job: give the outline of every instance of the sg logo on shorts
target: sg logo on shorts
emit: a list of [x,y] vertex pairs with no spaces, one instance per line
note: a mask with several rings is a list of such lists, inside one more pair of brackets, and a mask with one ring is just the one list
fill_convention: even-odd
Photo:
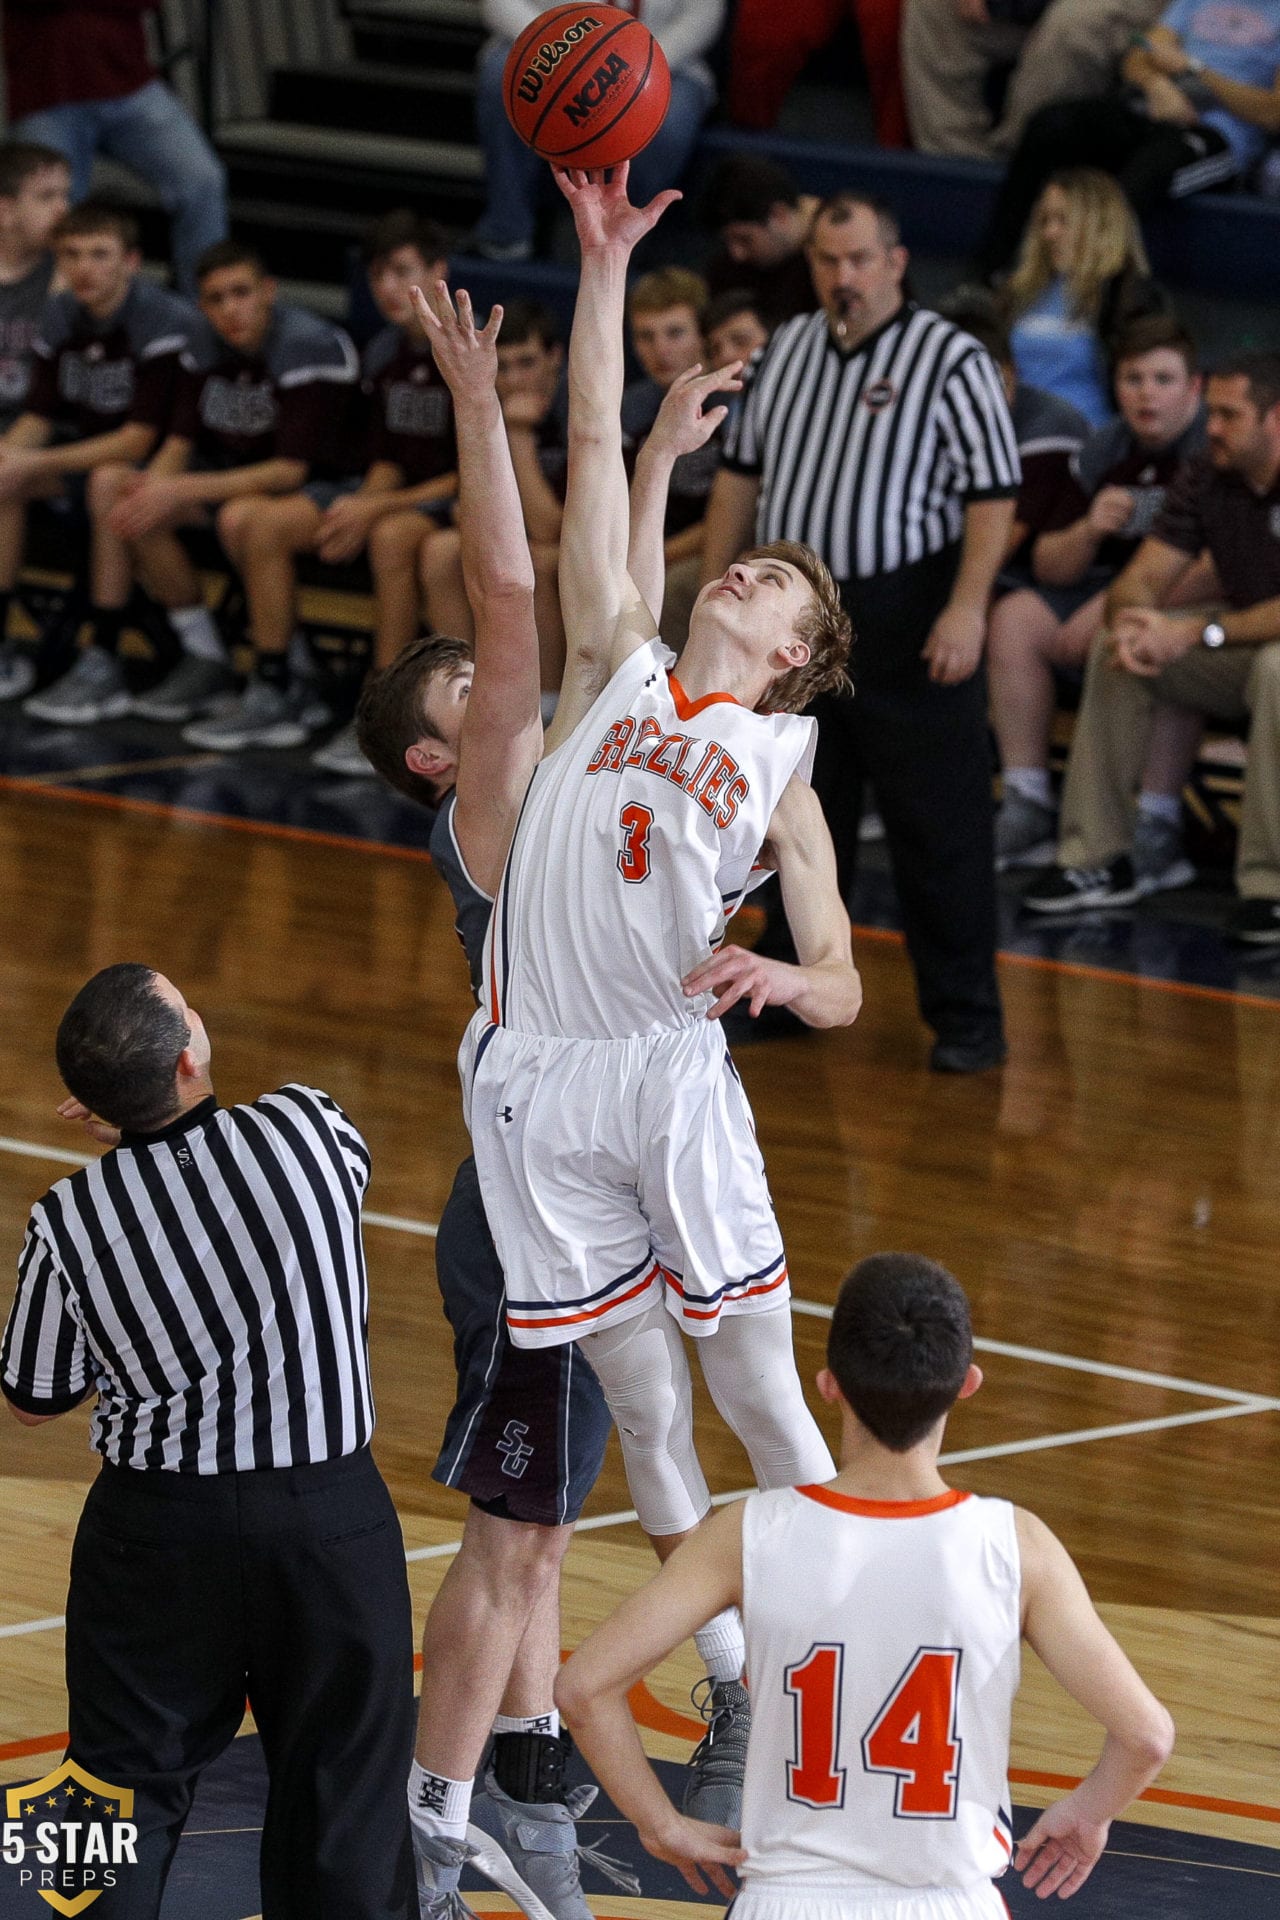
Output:
[[7,1789],[1,1853],[8,1883],[30,1898],[32,1912],[37,1898],[60,1915],[73,1916],[86,1912],[104,1892],[117,1885],[122,1871],[137,1863],[138,1829],[133,1822],[134,1794],[94,1777],[75,1762],[67,1759],[55,1770],[32,1784]]

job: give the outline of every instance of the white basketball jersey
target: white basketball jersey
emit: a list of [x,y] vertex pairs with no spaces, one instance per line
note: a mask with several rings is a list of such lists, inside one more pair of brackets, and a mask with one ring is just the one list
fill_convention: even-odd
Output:
[[745,1502],[743,1528],[744,1620],[752,1714],[743,1811],[744,1885],[964,1887],[999,1875],[1009,1863],[1012,1841],[1007,1777],[1010,1719],[1020,1671],[1020,1561],[1011,1504],[953,1492],[916,1503],[866,1502],[818,1487],[755,1494]]
[[483,1011],[492,1022],[526,1033],[614,1040],[669,1030],[704,1016],[706,1003],[686,1000],[680,980],[719,944],[725,924],[747,887],[773,813],[792,774],[809,777],[817,723],[794,715],[757,713],[719,692],[691,703],[667,668],[673,658],[656,638],[631,653],[575,730],[535,771],[514,837],[487,940]]

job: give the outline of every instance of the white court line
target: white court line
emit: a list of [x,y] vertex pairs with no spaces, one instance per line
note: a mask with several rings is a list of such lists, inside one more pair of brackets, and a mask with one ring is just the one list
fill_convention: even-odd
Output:
[[[939,1465],[949,1465],[1007,1456],[1221,1420],[1259,1412],[1276,1410],[1273,1402],[1260,1399],[1248,1404],[1234,1404],[1134,1422],[939,1455]],[[636,1510],[625,1509],[577,1521],[576,1534],[612,1528],[638,1521]],[[65,1616],[57,1616],[0,1627],[0,1638],[16,1637],[64,1627]],[[461,1545],[461,1539],[405,1551],[405,1561],[409,1564],[456,1555]],[[747,1488],[712,1496],[711,1505],[717,1508],[746,1498],[753,1489]]]
[[[975,1337],[975,1349],[1006,1357],[1122,1381],[1238,1403],[1247,1411],[1280,1410],[1280,1401],[1245,1390],[1236,1390],[1100,1361],[1087,1360],[1042,1349]],[[95,1157],[31,1142],[0,1136],[0,1151],[77,1166],[88,1165]],[[362,1218],[367,1225],[433,1239],[439,1231],[437,1224],[409,1217],[365,1210]],[[792,1297],[791,1306],[795,1314],[831,1320],[833,1306]]]
[[[975,1349],[1003,1356],[1133,1383],[1199,1395],[1229,1403],[1217,1407],[965,1450],[940,1456],[940,1464],[960,1464],[1154,1432],[1261,1412],[1280,1410],[1280,1400],[1107,1363],[1091,1361],[1026,1346],[975,1338]],[[80,1166],[96,1157],[0,1136],[0,1149],[26,1157]],[[438,1230],[434,1223],[366,1210],[363,1217],[368,1225],[434,1239]],[[0,1639],[58,1629],[66,1623],[62,1615],[0,1627]],[[601,1530],[636,1522],[635,1510],[623,1510],[578,1521],[576,1532]],[[453,1556],[460,1548],[459,1540],[406,1551],[408,1563]],[[830,1320],[834,1309],[830,1305],[792,1298],[794,1313]],[[745,1498],[750,1488],[713,1496],[713,1507]]]

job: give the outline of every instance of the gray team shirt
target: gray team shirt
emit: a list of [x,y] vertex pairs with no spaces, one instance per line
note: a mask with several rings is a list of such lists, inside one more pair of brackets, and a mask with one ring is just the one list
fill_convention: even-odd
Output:
[[31,381],[33,346],[55,268],[52,255],[46,255],[20,280],[0,285],[0,432],[6,432],[24,410]]
[[451,792],[443,802],[435,818],[429,840],[429,849],[433,860],[448,885],[455,907],[457,932],[467,960],[473,991],[478,999],[482,990],[483,950],[494,901],[476,886],[466,868],[454,831],[455,794]]

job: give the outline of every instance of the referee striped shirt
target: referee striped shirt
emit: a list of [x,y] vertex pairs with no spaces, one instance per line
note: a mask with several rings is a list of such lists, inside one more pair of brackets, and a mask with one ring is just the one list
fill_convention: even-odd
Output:
[[724,466],[762,480],[756,532],[761,543],[785,538],[808,544],[825,560],[836,579],[870,578],[921,562],[961,540],[967,502],[1015,497],[1020,476],[1017,448],[1002,383],[992,360],[972,337],[942,317],[909,304],[850,352],[837,345],[823,311],[785,322],[769,344],[745,402],[726,432]]
[[154,1135],[125,1135],[118,1147],[55,1185],[32,1209],[0,1361],[4,1393],[21,1409],[38,1414],[63,1413],[96,1391],[90,1445],[117,1466],[208,1474],[309,1465],[350,1453],[368,1444],[374,1423],[367,1350],[367,1287],[359,1212],[371,1169],[368,1150],[353,1124],[324,1092],[291,1083],[249,1104],[221,1110],[212,1096]]

